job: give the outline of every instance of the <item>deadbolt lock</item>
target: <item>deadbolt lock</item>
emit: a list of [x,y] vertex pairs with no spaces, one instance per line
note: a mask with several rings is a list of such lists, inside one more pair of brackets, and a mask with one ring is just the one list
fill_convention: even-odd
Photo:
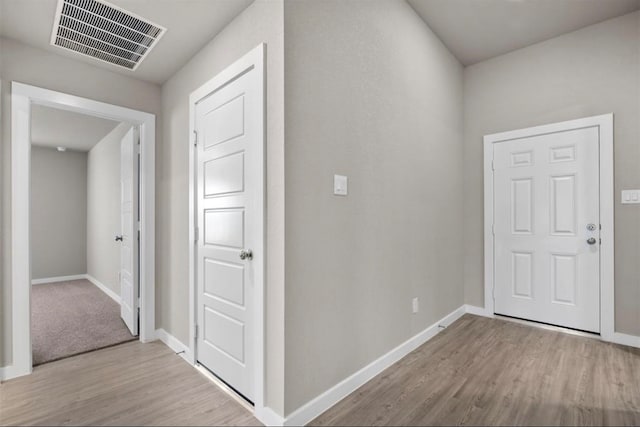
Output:
[[587,225],[587,230],[590,231],[595,231],[597,227],[596,224],[591,223]]

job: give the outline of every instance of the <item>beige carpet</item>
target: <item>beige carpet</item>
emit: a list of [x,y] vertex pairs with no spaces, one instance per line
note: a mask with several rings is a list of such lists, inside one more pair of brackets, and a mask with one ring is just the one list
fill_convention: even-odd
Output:
[[98,288],[87,280],[76,280],[72,281],[37,285],[32,286],[32,342],[33,364],[37,365],[93,350],[110,346],[135,339],[131,334],[120,317],[120,306]]

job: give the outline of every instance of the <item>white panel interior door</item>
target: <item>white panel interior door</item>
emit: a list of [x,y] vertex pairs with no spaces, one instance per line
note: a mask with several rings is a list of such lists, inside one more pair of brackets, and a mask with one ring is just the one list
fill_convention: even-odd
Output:
[[138,181],[138,140],[136,128],[131,128],[123,138],[121,142],[121,236],[117,236],[121,241],[120,283],[121,293],[121,317],[133,335],[138,335],[138,299],[139,295],[138,282]]
[[196,261],[197,301],[197,360],[250,401],[254,398],[254,327],[255,259],[260,253],[244,256],[260,246],[263,215],[261,193],[263,189],[261,173],[263,135],[261,121],[263,110],[258,93],[262,89],[261,76],[252,68],[239,77],[221,83],[217,89],[196,104],[195,116],[198,141],[196,152],[197,176],[196,193],[198,236]]
[[495,313],[557,325],[596,333],[600,331],[599,180],[599,134],[597,126],[505,141],[494,144],[494,163]]

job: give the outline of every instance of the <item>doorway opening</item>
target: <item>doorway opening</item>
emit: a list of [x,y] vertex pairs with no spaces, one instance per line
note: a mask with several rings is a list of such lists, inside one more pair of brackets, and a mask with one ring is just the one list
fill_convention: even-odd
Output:
[[130,124],[33,104],[31,111],[31,173],[30,180],[31,200],[30,222],[31,232],[31,309],[32,357],[34,366],[82,353],[134,340],[138,333],[138,317],[131,300],[139,293],[137,277],[138,263],[137,243],[138,203],[138,128]]
[[[119,300],[116,314],[124,320],[126,332],[131,339],[138,335],[141,342],[152,341],[155,337],[154,243],[155,131],[155,115],[16,82],[12,82],[11,106],[12,118],[12,305],[12,364],[7,371],[7,379],[31,373],[35,359],[32,352],[33,337],[32,316],[47,315],[43,312],[35,312],[38,303],[33,288],[39,288],[38,292],[48,286],[53,293],[60,294],[65,283],[74,291],[87,297],[86,303],[90,306],[92,299],[88,293],[110,303]],[[105,232],[104,228],[91,230],[94,235],[89,244],[104,244],[105,235],[119,246],[115,251],[116,272],[107,275],[107,285],[88,272],[82,273],[82,264],[69,267],[80,273],[66,275],[61,273],[63,265],[66,261],[78,262],[78,256],[62,261],[54,253],[64,251],[64,243],[51,238],[51,227],[76,226],[73,221],[65,220],[53,225],[42,211],[48,207],[40,207],[44,197],[33,198],[47,189],[33,187],[37,180],[41,184],[47,177],[34,178],[42,169],[35,170],[31,166],[48,164],[40,161],[54,153],[59,156],[55,159],[70,162],[72,155],[78,158],[82,170],[83,152],[57,143],[55,149],[40,146],[33,138],[34,114],[43,111],[53,114],[81,115],[97,121],[112,122],[115,126],[105,138],[118,139],[109,148],[117,153],[116,160],[119,164],[117,213],[115,220],[118,225]],[[113,207],[113,203],[89,190],[85,181],[85,210],[97,210],[104,216],[108,206]],[[57,202],[61,205],[71,204],[71,180],[67,179],[66,198]],[[69,239],[82,240],[82,227],[76,227],[75,231],[70,231]],[[81,309],[77,305],[69,310],[75,315]],[[83,210],[81,204],[75,207],[63,206],[72,210]],[[97,258],[105,254],[96,246]],[[101,346],[96,336],[96,340],[90,347]],[[85,238],[90,233],[89,227],[85,227]],[[75,299],[66,293],[66,301]],[[102,233],[102,237],[96,237],[95,233]],[[56,171],[48,171],[52,177]],[[65,297],[59,302],[64,305]],[[82,194],[82,188],[75,193]],[[98,302],[97,307],[105,305]]]
[[488,313],[533,321],[600,335],[603,340],[612,341],[614,333],[614,246],[613,213],[614,199],[613,176],[613,114],[603,115],[489,135],[484,137],[485,196],[485,309]]

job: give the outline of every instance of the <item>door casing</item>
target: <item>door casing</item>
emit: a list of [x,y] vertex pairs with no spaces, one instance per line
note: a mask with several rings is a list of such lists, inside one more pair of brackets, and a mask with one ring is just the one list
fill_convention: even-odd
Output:
[[494,145],[504,141],[584,128],[597,127],[599,131],[599,149],[600,219],[602,227],[600,234],[602,241],[600,248],[600,335],[604,341],[614,341],[615,314],[614,295],[614,173],[613,142],[613,113],[601,115],[488,135],[484,136],[484,297],[485,303],[483,315],[494,316],[494,299],[493,295],[495,278],[494,261],[494,186],[493,157]]
[[144,112],[13,81],[11,85],[11,179],[11,234],[12,346],[12,364],[4,368],[3,380],[30,374],[32,369],[30,302],[31,285],[30,236],[30,152],[31,106],[35,104],[85,114],[117,121],[125,121],[140,128],[140,246],[139,269],[140,295],[140,341],[149,342],[155,340],[155,150],[155,115]]
[[190,145],[189,154],[189,309],[190,316],[188,351],[184,358],[197,367],[196,353],[197,298],[196,283],[196,254],[197,248],[196,235],[197,217],[196,204],[197,174],[195,138],[196,104],[227,82],[233,80],[252,68],[261,78],[262,87],[257,100],[262,106],[262,114],[258,124],[261,128],[262,142],[258,148],[260,156],[263,160],[261,164],[262,170],[256,172],[261,178],[262,191],[258,191],[259,197],[256,204],[262,207],[262,222],[257,233],[259,237],[257,246],[254,250],[265,255],[254,260],[255,277],[254,308],[255,333],[254,340],[255,361],[254,374],[254,415],[259,419],[264,419],[271,411],[265,407],[264,396],[265,358],[265,324],[264,293],[265,264],[262,260],[266,258],[265,234],[264,225],[266,221],[265,196],[265,177],[266,109],[265,82],[266,44],[262,43],[229,66],[191,93],[189,100],[189,131],[188,140]]

